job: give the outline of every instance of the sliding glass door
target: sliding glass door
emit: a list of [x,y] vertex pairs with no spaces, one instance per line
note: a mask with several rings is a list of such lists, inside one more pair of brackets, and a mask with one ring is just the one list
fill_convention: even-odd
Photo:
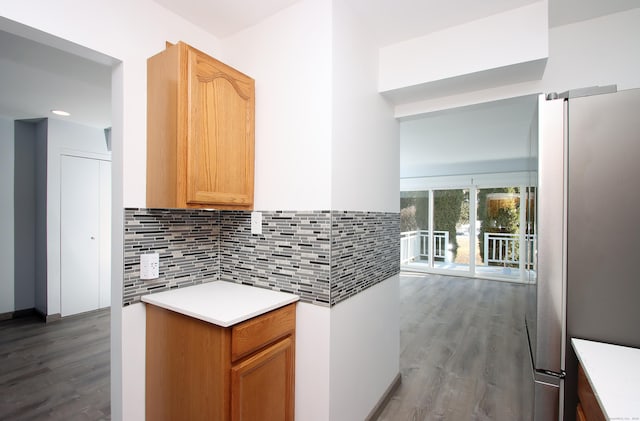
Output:
[[409,192],[401,192],[401,210],[400,214],[401,220],[401,265],[411,265],[415,268],[427,268],[429,265],[429,246],[430,242],[429,229],[429,200],[429,191],[411,191]]
[[469,189],[447,189],[445,190],[434,190],[433,195],[433,224],[434,228],[433,237],[433,268],[468,272],[470,268],[471,243],[469,233]]
[[436,189],[401,192],[401,264],[403,269],[481,277],[526,282],[534,277],[535,225],[535,188],[522,186],[488,187],[467,186],[462,188]]
[[478,219],[480,223],[479,234],[477,239],[481,260],[477,262],[477,272],[483,275],[512,278],[520,278],[520,229],[521,223],[520,200],[520,187],[499,187],[495,188],[478,189]]

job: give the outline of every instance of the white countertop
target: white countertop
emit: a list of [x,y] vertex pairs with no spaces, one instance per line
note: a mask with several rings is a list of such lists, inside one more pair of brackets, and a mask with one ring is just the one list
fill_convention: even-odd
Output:
[[640,349],[572,338],[572,344],[574,349],[605,416],[610,420],[640,420]]
[[151,304],[205,321],[225,328],[299,300],[297,295],[223,281],[216,281],[152,294],[141,297],[142,302]]

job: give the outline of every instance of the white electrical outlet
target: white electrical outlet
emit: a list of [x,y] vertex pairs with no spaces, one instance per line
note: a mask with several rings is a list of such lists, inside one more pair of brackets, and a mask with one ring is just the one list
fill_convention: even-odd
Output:
[[140,279],[145,280],[157,279],[159,276],[159,253],[152,253],[150,254],[144,254],[140,255]]
[[254,234],[262,234],[262,213],[257,211],[253,211],[251,214],[251,233]]

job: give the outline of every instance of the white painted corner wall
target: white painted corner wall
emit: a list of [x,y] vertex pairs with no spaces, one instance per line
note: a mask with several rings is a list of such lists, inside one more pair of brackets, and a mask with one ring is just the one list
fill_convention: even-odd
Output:
[[333,56],[332,79],[331,191],[331,210],[399,212],[400,143],[400,127],[393,114],[393,107],[377,91],[378,48],[370,31],[344,2],[334,0],[332,46]]
[[399,290],[399,275],[395,275],[336,305],[331,309],[330,356],[330,421],[364,420],[378,403],[395,378],[400,373]]
[[549,32],[549,57],[541,80],[519,83],[471,92],[399,104],[395,108],[395,116],[400,119],[425,113],[538,93],[561,92],[572,89],[591,86],[617,84],[619,90],[636,88],[640,87],[640,52],[637,47],[637,41],[640,37],[640,8],[630,10],[572,24],[551,28]]
[[122,420],[136,421],[145,419],[145,387],[146,315],[145,303],[136,303],[122,308],[122,334],[121,339],[123,380],[122,385]]
[[[360,25],[340,1],[303,0],[260,23],[225,40],[223,49],[226,62],[256,79],[256,163],[255,208],[263,210],[292,209],[326,209],[397,212],[399,208],[399,127],[393,116],[393,108],[377,93],[377,52]],[[334,335],[334,309],[299,302],[297,313],[296,364],[296,419],[315,421],[347,419],[348,415],[337,415],[333,408],[334,400],[341,409],[354,394],[354,390],[343,391],[343,397],[335,397],[330,383],[354,384],[351,380],[345,383],[345,373],[337,373],[330,361],[337,361],[356,366],[360,356],[352,353],[336,356],[345,349],[361,350],[373,340],[363,328],[363,335]],[[367,361],[383,368],[379,371],[363,370],[364,396],[348,403],[351,412],[368,414],[398,372],[399,355],[386,348],[386,352],[372,353]],[[377,314],[389,315],[389,323],[380,328],[399,348],[399,325],[392,326],[398,303],[392,294],[386,300],[386,306],[377,306],[377,295],[368,291],[340,304],[347,315],[354,304],[360,317],[343,324],[348,328],[360,328],[362,317],[376,307]]]
[[223,61],[256,79],[255,178],[254,209],[259,210],[306,210],[331,209],[331,99],[332,91],[331,68],[332,63],[331,48],[332,31],[331,22],[332,2],[313,0],[302,0],[259,23],[223,41]]
[[331,327],[330,323],[332,310],[328,308],[311,304],[298,302],[297,307],[296,318],[295,395],[295,420],[326,421],[330,420],[329,408],[330,396],[330,348],[329,343]]
[[640,50],[637,43],[640,38],[640,7],[631,10],[573,24],[552,28],[550,32],[550,55],[541,85],[541,92],[559,92],[588,86],[617,84],[619,90],[631,89],[640,87]]
[[378,87],[381,92],[403,88],[517,64],[543,59],[548,56],[548,0],[543,0],[520,8],[498,14],[388,46],[380,49],[380,63]]

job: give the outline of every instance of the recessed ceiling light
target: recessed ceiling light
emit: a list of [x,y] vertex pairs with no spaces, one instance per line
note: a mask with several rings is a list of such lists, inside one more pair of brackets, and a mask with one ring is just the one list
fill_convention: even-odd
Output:
[[70,116],[70,113],[67,112],[62,110],[51,110],[52,113],[61,116]]

